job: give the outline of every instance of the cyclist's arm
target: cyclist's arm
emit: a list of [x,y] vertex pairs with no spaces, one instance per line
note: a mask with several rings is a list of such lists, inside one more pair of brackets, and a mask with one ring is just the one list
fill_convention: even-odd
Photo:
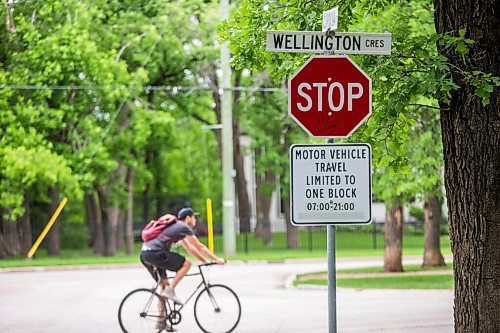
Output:
[[204,262],[206,261],[204,257],[185,239],[182,242],[182,244],[186,251],[191,255],[201,261]]
[[[219,264],[223,264],[225,263],[224,259],[218,257],[211,251],[202,243],[199,241],[197,237],[193,235],[194,236],[186,236],[184,240],[188,242],[190,246],[194,248],[202,257],[207,257],[216,262]],[[204,261],[206,260],[201,260]]]

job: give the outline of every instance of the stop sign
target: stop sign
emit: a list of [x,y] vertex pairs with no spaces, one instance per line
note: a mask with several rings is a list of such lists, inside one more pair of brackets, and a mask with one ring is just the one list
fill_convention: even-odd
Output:
[[348,137],[371,113],[371,78],[347,56],[316,56],[311,58],[289,79],[288,90],[289,104],[288,102],[289,113],[309,134],[314,137]]

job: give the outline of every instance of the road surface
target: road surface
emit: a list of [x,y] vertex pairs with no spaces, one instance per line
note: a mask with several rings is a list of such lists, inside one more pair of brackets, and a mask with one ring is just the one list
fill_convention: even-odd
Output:
[[[140,287],[151,287],[152,281],[144,268],[137,264],[123,267],[114,266],[95,268],[83,267],[68,269],[41,269],[23,272],[0,270],[0,332],[18,333],[33,332],[62,333],[120,332],[117,316],[117,310],[121,300],[130,290]],[[293,260],[279,263],[256,262],[252,263],[231,262],[223,267],[214,267],[210,273],[210,281],[228,285],[236,291],[242,304],[242,318],[235,332],[248,333],[291,333],[295,332],[320,333],[328,332],[328,307],[327,290],[323,288],[304,289],[288,287],[293,274],[327,270],[326,260]],[[337,288],[337,320],[338,332],[420,332],[431,333],[453,332],[453,290],[358,290]],[[192,314],[192,303],[183,308],[183,318],[177,332],[199,332]],[[351,259],[337,258],[337,269],[381,264],[381,259]],[[197,281],[195,276],[182,281],[176,290],[179,297],[186,298]]]

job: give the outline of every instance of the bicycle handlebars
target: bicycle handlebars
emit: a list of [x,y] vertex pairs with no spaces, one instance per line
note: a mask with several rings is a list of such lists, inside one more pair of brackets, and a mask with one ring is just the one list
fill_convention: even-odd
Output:
[[[201,266],[206,266],[219,265],[218,263],[214,262],[208,262],[204,263],[198,264],[199,268]],[[225,261],[226,263],[228,262],[226,261]]]

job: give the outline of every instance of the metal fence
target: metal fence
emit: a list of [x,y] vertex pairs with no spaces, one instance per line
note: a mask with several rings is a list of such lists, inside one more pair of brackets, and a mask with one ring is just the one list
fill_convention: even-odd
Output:
[[[343,250],[375,250],[384,248],[384,223],[373,223],[365,226],[342,226],[336,227],[336,249]],[[272,233],[272,242],[266,246],[262,239],[256,237],[255,232],[241,232],[236,235],[236,249],[238,253],[244,253],[278,251],[288,250],[287,235],[285,231]],[[299,227],[298,232],[298,251],[324,251],[327,246],[326,227]],[[61,244],[62,248],[83,248],[87,246],[89,235],[87,227],[81,224],[68,224],[62,223],[60,227]],[[424,248],[424,229],[422,223],[406,223],[404,228],[403,247],[408,249],[415,248]],[[223,236],[220,224],[215,227],[214,246],[217,253],[223,253]],[[206,225],[202,222],[196,227],[195,231],[202,242],[208,245]],[[140,233],[144,224],[139,222],[134,225],[135,242],[140,242]],[[445,241],[449,243],[447,225],[442,225],[441,231],[442,239],[441,245],[446,246]]]
[[[375,250],[384,248],[384,224],[373,223],[366,226],[341,226],[336,228],[336,249],[345,250],[367,250],[371,249]],[[256,238],[255,233],[250,232],[248,233],[239,233],[236,238],[236,249],[238,253],[245,253],[280,250],[284,250],[288,249],[286,232],[273,232],[271,245],[265,246],[262,239]],[[298,229],[298,249],[310,251],[315,251],[326,250],[327,245],[326,227],[304,227]],[[424,230],[422,222],[414,224],[408,224],[404,226],[403,245],[404,248],[423,248],[424,244]],[[221,235],[216,235],[214,239],[215,252],[223,250],[223,239]],[[444,225],[441,232],[443,241],[447,241],[447,229]],[[202,241],[205,241],[205,237],[201,236]]]

